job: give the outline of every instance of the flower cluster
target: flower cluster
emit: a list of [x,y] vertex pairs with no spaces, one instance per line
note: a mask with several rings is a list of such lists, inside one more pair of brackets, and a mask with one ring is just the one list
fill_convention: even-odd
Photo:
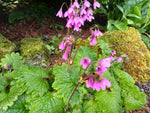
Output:
[[105,90],[107,86],[108,87],[111,87],[111,85],[110,81],[106,79],[101,77],[101,81],[100,82],[97,80],[94,81],[92,76],[89,76],[88,79],[89,79],[86,84],[86,87],[89,88],[90,87],[94,90],[100,91],[100,89]]
[[[114,61],[121,62],[122,58],[121,57],[117,57],[116,59],[112,56],[116,54],[115,50],[114,52],[113,50],[111,54],[108,58],[104,58],[99,61],[93,61],[95,62],[99,65],[96,66],[96,71],[89,75],[86,76],[89,76],[85,79],[88,79],[86,83],[86,87],[88,88],[90,87],[94,90],[95,90],[99,91],[100,89],[105,90],[107,86],[108,87],[111,87],[111,85],[110,81],[102,77],[103,74],[105,74],[103,73],[107,71],[107,67],[108,69]],[[89,67],[87,66],[91,66],[91,59],[90,59],[86,57],[85,57],[81,60],[80,64],[83,65],[83,68],[86,69]]]
[[64,54],[63,54],[62,58],[66,60],[68,59],[68,55],[71,50],[72,42],[73,44],[73,39],[68,37],[66,37],[65,41],[63,40],[59,46],[59,49],[64,50],[65,50]]
[[[80,5],[77,0],[75,0],[73,4],[69,7],[67,11],[63,14],[62,10],[62,6],[56,15],[57,16],[61,18],[65,17],[67,18],[67,22],[66,27],[68,28],[72,28],[73,26],[75,31],[79,31],[80,28],[83,24],[84,26],[84,23],[86,20],[90,22],[94,19],[93,13],[90,7],[91,5],[91,3],[87,0],[85,0],[83,3],[82,1]],[[99,1],[98,3],[96,0],[94,0],[94,1],[93,8],[95,9],[100,7]]]

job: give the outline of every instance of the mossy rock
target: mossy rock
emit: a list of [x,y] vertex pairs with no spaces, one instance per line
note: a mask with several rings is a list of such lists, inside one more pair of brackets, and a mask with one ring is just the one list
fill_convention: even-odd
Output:
[[117,56],[121,56],[126,55],[128,56],[129,60],[128,62],[124,61],[122,67],[122,69],[130,74],[136,81],[141,82],[150,82],[150,53],[143,41],[142,41],[140,33],[134,28],[131,27],[124,31],[119,31],[121,30],[111,33],[107,32],[102,35],[104,36],[98,37],[108,43],[110,44],[111,49],[116,50],[117,54]]
[[0,34],[0,61],[1,59],[1,58],[5,57],[6,54],[10,54],[12,52],[16,50],[16,45],[12,42],[10,41]]
[[35,65],[45,67],[50,65],[51,64],[50,57],[50,52],[46,47],[44,43],[35,38],[25,38],[21,40],[21,45],[20,49],[21,57],[22,55],[24,62],[25,60],[25,64],[30,65]]

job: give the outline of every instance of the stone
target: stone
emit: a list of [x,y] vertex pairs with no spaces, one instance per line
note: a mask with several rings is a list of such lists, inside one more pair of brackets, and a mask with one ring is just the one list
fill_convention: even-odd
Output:
[[26,65],[33,65],[45,67],[49,66],[51,63],[50,56],[51,56],[50,52],[46,47],[46,45],[42,42],[35,38],[25,38],[21,40],[20,53],[23,58],[24,61]]
[[12,42],[10,41],[0,34],[0,59],[4,57],[5,57],[6,54],[10,54],[10,53],[15,51],[16,49],[16,45]]
[[102,35],[104,36],[98,37],[108,43],[111,49],[116,51],[118,57],[119,56],[126,56],[127,59],[128,57],[128,60],[124,60],[122,67],[122,69],[128,73],[138,82],[150,82],[150,52],[143,41],[142,42],[141,36],[138,30],[134,29],[136,28],[129,27],[128,29],[124,31],[119,31],[121,30],[111,33],[107,32]]

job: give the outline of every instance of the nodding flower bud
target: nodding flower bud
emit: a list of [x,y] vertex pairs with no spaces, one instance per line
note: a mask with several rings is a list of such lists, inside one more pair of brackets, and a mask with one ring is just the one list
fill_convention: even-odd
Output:
[[59,49],[64,50],[66,48],[66,44],[65,46],[64,42],[63,40],[59,46]]

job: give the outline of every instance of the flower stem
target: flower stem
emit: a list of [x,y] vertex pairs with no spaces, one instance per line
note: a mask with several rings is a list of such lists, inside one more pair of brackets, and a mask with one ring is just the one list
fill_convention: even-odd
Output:
[[65,111],[68,109],[69,103],[72,97],[77,89],[78,85],[79,87],[80,82],[81,81],[79,81],[76,86],[74,90],[69,99],[67,105],[65,109]]

